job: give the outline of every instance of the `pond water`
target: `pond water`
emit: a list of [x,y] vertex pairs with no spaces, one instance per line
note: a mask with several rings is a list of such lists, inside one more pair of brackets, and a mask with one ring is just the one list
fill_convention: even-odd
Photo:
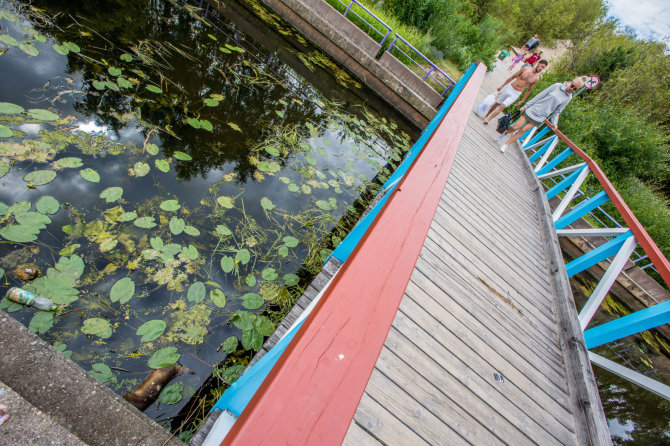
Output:
[[[256,10],[279,34],[292,38],[297,45],[280,49],[301,68],[293,69],[243,31],[242,26],[210,10],[206,21],[198,5],[168,0],[108,1],[39,1],[0,4],[0,262],[3,290],[15,285],[49,298],[58,306],[55,312],[38,311],[3,299],[0,306],[119,394],[132,390],[153,369],[178,362],[193,372],[177,378],[145,413],[156,420],[166,420],[178,413],[219,363],[228,358],[222,380],[232,381],[300,294],[304,284],[344,236],[352,219],[363,207],[358,199],[386,177],[412,141],[396,124],[365,106],[363,87],[266,10]],[[31,263],[41,268],[43,276],[27,283],[16,277],[16,267]],[[327,80],[317,88],[298,73]],[[255,29],[260,37],[267,38],[268,29]]]
[[[670,402],[630,382],[594,365],[593,369],[610,432],[614,445],[670,445]],[[662,336],[654,331],[648,331],[594,348],[593,352],[665,384],[670,386],[670,347]],[[596,313],[588,328],[607,322],[631,312],[626,303],[619,300],[610,293]],[[570,279],[578,310],[584,305],[597,284],[583,273]]]

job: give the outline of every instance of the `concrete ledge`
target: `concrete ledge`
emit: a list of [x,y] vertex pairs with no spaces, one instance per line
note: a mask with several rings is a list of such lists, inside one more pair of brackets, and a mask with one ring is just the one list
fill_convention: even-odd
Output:
[[[356,77],[383,98],[392,106],[420,128],[424,128],[437,112],[427,99],[417,94],[418,84],[424,82],[402,64],[404,82],[381,65],[374,57],[379,47],[371,38],[324,1],[320,0],[311,2],[300,0],[261,0],[265,5],[273,10],[349,71]],[[441,99],[439,95],[431,89],[432,93]]]
[[[145,445],[150,446],[175,446],[183,444],[86,372],[79,366],[33,334],[27,328],[3,311],[0,311],[0,376],[5,384],[30,404],[87,444],[105,446]],[[60,444],[55,437],[54,444]],[[16,414],[17,419],[23,415]]]

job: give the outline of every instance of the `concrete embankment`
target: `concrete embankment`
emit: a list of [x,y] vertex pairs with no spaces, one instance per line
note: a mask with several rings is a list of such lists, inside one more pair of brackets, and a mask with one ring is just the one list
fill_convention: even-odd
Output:
[[379,59],[375,58],[380,49],[379,44],[336,10],[324,1],[290,0],[259,0],[265,5],[274,11],[302,33],[313,43],[319,47],[419,128],[423,129],[434,116],[443,98],[408,68],[386,51]]
[[174,446],[183,444],[86,372],[60,352],[40,339],[20,323],[4,312],[0,311],[0,389],[0,404],[10,417],[0,426],[0,443],[18,445],[75,445],[82,444],[112,446],[138,445]]

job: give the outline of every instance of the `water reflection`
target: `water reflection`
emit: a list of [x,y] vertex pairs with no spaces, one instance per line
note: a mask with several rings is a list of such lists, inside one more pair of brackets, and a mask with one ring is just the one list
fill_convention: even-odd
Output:
[[[1,59],[0,82],[11,87],[0,92],[0,124],[12,130],[12,135],[0,141],[0,207],[3,212],[0,233],[8,243],[0,244],[0,266],[7,271],[8,283],[48,294],[60,305],[54,316],[37,316],[34,311],[3,300],[0,305],[120,394],[133,389],[156,364],[178,361],[196,373],[177,378],[182,402],[155,404],[145,412],[155,419],[169,420],[197,390],[214,365],[229,357],[228,365],[244,364],[300,292],[300,283],[345,235],[357,199],[379,178],[384,179],[408,147],[409,138],[392,122],[364,107],[362,92],[343,93],[348,74],[336,70],[320,92],[268,51],[256,52],[262,45],[245,36],[236,25],[221,17],[215,17],[218,30],[200,19],[201,12],[186,3],[163,0],[131,2],[39,1],[2,4],[19,20],[2,19],[3,30],[18,41],[30,42],[41,54],[30,57],[13,44]],[[23,284],[12,272],[21,263],[34,263],[50,273],[31,284]],[[314,66],[330,66],[311,48],[308,55],[292,53],[310,74]],[[165,327],[154,337],[143,338],[145,324]],[[335,91],[348,102],[339,105],[321,91]],[[54,210],[37,204],[47,195],[58,205]],[[220,343],[233,338],[226,349]]]

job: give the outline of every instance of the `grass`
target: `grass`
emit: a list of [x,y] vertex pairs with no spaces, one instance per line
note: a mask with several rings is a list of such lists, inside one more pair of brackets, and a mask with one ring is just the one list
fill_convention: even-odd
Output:
[[[392,29],[381,48],[380,53],[389,47],[396,34],[398,34],[428,58],[439,68],[449,76],[456,81],[462,76],[462,71],[452,62],[436,56],[430,46],[432,39],[429,31],[425,32],[401,23],[392,15],[368,1],[360,1],[366,8],[372,12],[381,20]],[[354,4],[346,17],[355,24],[379,44],[388,30],[383,25],[358,5]],[[428,63],[422,63],[423,70],[398,51],[392,50],[394,56],[402,62],[421,78],[426,74],[424,70],[429,69]],[[326,0],[329,4],[342,13],[346,11],[348,3],[337,0]],[[441,89],[438,84],[429,82],[431,86],[441,93]],[[412,55],[409,51],[405,51],[417,61],[422,57]]]

